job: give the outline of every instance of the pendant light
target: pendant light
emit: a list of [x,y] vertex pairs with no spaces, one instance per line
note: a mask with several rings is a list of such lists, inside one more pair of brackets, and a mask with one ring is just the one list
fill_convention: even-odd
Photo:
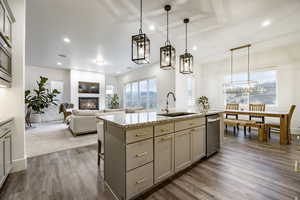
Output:
[[169,40],[169,26],[168,28],[169,22],[169,11],[171,10],[171,6],[170,5],[166,5],[164,8],[167,13],[167,39],[164,46],[160,48],[160,68],[162,69],[166,69],[166,70],[170,69],[174,69],[175,68],[176,58],[176,51],[174,47],[171,44]]
[[136,63],[137,64],[145,64],[150,63],[150,41],[146,34],[142,32],[142,0],[140,0],[140,25],[139,34],[137,35],[133,35],[132,38],[132,61]]
[[181,55],[180,56],[180,73],[185,74],[189,74],[193,73],[193,58],[192,54],[188,53],[187,46],[187,24],[189,23],[189,19],[187,18],[183,21],[185,25],[185,33],[186,37],[185,44],[186,48],[185,49],[185,53]]
[[[247,44],[249,45],[246,45],[230,49],[231,53],[231,79],[229,83],[225,83],[224,86],[224,93],[230,94],[245,93],[264,93],[265,91],[265,89],[260,86],[257,81],[251,81],[250,74],[250,50],[251,44]],[[234,51],[235,51],[246,48],[247,48],[247,80],[243,81],[233,81],[233,57]]]

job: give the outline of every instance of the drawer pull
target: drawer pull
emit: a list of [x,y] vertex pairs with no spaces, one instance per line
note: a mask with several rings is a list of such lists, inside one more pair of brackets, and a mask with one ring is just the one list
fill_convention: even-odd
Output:
[[189,134],[191,132],[183,132],[185,133],[177,134],[175,135],[177,136],[183,136]]
[[136,184],[140,184],[146,181],[146,180],[147,179],[143,178],[141,179],[137,181],[136,180]]
[[169,136],[165,136],[167,137],[162,137],[160,140],[162,141],[171,139],[173,137]]
[[188,124],[191,126],[192,126],[196,125],[193,123]]
[[163,129],[160,129],[161,132],[165,132],[167,130]]
[[149,153],[147,152],[142,152],[144,153],[136,154],[136,157],[142,157],[147,155]]
[[134,136],[138,137],[142,137],[148,135],[148,133],[139,133],[141,134],[137,134]]
[[197,129],[191,129],[190,132],[193,132]]

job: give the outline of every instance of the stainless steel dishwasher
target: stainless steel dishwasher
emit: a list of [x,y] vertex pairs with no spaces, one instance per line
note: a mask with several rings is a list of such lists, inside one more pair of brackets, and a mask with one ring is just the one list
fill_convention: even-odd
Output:
[[220,147],[220,119],[219,115],[215,114],[216,115],[210,115],[206,117],[206,156],[209,157],[215,153],[219,151]]

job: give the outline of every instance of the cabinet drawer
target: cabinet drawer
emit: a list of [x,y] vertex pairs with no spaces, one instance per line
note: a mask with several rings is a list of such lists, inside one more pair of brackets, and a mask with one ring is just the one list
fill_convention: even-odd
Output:
[[178,131],[187,129],[195,127],[197,127],[205,125],[206,121],[205,123],[205,118],[203,117],[199,118],[189,119],[187,120],[175,122],[175,131]]
[[168,124],[163,124],[155,126],[154,129],[155,136],[158,136],[174,132],[174,123],[166,123]]
[[126,131],[126,143],[131,143],[146,139],[154,137],[153,136],[153,126],[149,126],[149,127],[135,129],[129,130]]
[[152,186],[153,186],[153,162],[150,163],[144,166],[138,168],[134,170],[127,173],[127,181],[126,179],[127,187],[126,189],[127,193],[127,198],[125,199],[129,199],[140,193],[149,188]]
[[152,161],[153,161],[153,139],[150,139],[143,141],[127,145],[126,150],[127,160],[126,158],[127,168],[126,166],[127,170],[128,171],[141,166]]

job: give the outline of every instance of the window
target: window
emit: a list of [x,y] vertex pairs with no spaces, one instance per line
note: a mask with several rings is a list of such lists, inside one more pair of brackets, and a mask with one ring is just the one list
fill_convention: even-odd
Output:
[[[261,71],[251,72],[251,79],[252,81],[256,81],[259,85],[259,87],[263,88],[265,92],[261,93],[243,93],[225,94],[226,96],[226,103],[229,104],[259,104],[276,105],[277,95],[277,71],[273,70],[274,71]],[[247,80],[247,73],[237,73],[239,74],[234,74],[232,78],[233,81],[242,81]],[[230,78],[230,75],[225,77],[225,82],[229,82],[231,77]]]
[[148,80],[143,80],[129,83],[125,85],[124,90],[124,106],[127,107],[142,107],[146,109],[155,109],[157,104],[157,95],[156,80],[154,79],[146,79]]
[[107,85],[106,88],[106,95],[113,95],[114,93],[114,86],[112,85]]
[[192,106],[195,105],[195,78],[193,77],[188,77],[187,80],[187,92],[188,102],[188,106]]

